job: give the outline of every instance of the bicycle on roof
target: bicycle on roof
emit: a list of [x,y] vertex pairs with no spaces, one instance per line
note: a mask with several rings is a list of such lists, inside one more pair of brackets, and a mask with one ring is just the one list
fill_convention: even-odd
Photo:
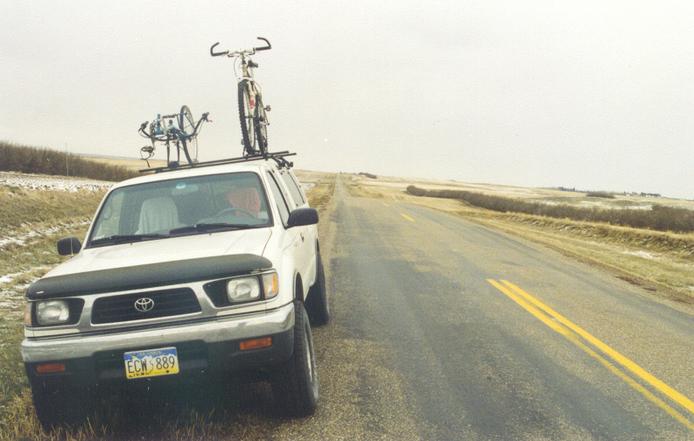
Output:
[[[149,159],[154,156],[156,142],[163,142],[166,146],[168,167],[177,167],[180,163],[180,152],[182,149],[188,164],[193,165],[197,160],[198,153],[197,140],[197,136],[200,132],[201,126],[203,122],[211,122],[208,118],[209,113],[203,113],[200,119],[196,123],[190,110],[187,105],[183,105],[179,113],[175,114],[164,115],[158,114],[156,118],[152,121],[146,121],[140,125],[138,132],[142,136],[151,140],[151,146],[145,146],[141,148],[141,158],[146,161],[149,167]],[[171,142],[176,147],[177,161],[171,161],[170,154]],[[195,157],[191,158],[188,146],[194,147],[195,151]]]
[[268,148],[267,127],[269,123],[267,114],[272,108],[263,105],[262,94],[260,86],[253,78],[253,69],[259,67],[250,57],[258,51],[271,50],[271,44],[266,38],[256,37],[267,45],[244,50],[215,52],[215,47],[219,45],[218,41],[210,47],[210,56],[226,56],[235,60],[234,70],[238,79],[238,106],[240,123],[243,139],[244,155],[267,154]]

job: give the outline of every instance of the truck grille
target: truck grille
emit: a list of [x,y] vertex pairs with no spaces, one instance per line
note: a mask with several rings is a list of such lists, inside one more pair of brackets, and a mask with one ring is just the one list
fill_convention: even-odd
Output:
[[[166,290],[100,298],[95,301],[92,308],[92,323],[99,324],[130,321],[165,317],[193,313],[201,311],[200,305],[194,292],[188,288],[178,288]],[[150,299],[154,302],[152,308],[143,312],[137,309],[134,303],[140,299]]]

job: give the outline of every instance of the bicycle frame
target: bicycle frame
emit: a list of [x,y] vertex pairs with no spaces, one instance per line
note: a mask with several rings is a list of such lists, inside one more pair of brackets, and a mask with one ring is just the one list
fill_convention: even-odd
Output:
[[[138,132],[142,136],[151,140],[151,146],[146,146],[141,148],[141,158],[146,161],[149,167],[148,159],[154,157],[155,145],[156,142],[162,142],[166,145],[167,157],[167,164],[171,164],[170,158],[171,148],[171,142],[175,144],[177,155],[176,164],[180,164],[180,159],[181,143],[184,143],[184,148],[186,142],[197,137],[200,128],[203,122],[209,122],[208,117],[209,113],[203,113],[201,117],[194,126],[192,133],[187,133],[174,125],[178,122],[179,114],[162,115],[158,115],[157,119],[150,122],[146,121],[140,125]],[[143,154],[147,155],[146,158]],[[188,154],[186,150],[187,158]]]
[[[254,80],[253,69],[259,66],[250,58],[258,51],[272,49],[269,41],[261,36],[257,38],[265,42],[265,46],[243,50],[214,52],[215,47],[219,46],[219,42],[214,43],[210,48],[210,56],[223,56],[234,59],[234,72],[237,79],[239,94],[239,112],[243,137],[242,142],[246,154],[252,154],[257,149],[267,153],[267,126],[270,124],[266,114],[272,109],[263,103],[261,86]],[[242,102],[242,96],[247,99],[248,109]]]

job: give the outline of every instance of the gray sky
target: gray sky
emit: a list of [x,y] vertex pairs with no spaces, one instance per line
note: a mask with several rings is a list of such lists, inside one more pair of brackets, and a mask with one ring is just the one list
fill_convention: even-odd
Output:
[[231,60],[209,57],[209,45],[217,40],[230,49],[254,45],[257,34],[270,38],[274,50],[258,53],[256,77],[263,87],[265,103],[271,105],[270,148],[297,150],[300,168],[339,171],[368,171],[380,174],[429,177],[535,186],[572,186],[589,189],[649,191],[694,199],[694,4],[690,1],[421,1],[253,1],[183,2],[1,1],[0,15],[0,139],[61,148],[66,142],[70,151],[135,157],[145,141],[136,134],[139,123],[188,104],[196,116],[207,110],[214,121],[200,135],[201,161],[241,153],[234,75]]

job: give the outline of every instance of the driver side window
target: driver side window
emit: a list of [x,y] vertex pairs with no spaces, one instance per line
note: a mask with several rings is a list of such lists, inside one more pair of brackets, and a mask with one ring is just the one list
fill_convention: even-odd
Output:
[[283,225],[287,225],[288,220],[289,216],[289,210],[285,199],[281,192],[273,173],[267,172],[269,186],[277,205]]

